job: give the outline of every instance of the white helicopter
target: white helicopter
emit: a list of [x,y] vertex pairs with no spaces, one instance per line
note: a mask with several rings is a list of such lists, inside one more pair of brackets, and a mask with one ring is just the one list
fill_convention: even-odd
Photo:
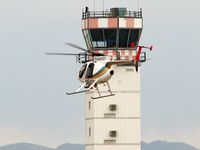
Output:
[[[108,81],[111,79],[114,74],[114,70],[113,69],[118,65],[127,65],[132,64],[134,65],[137,72],[138,72],[138,67],[140,59],[140,56],[143,48],[149,49],[151,51],[153,47],[153,46],[148,47],[142,46],[138,46],[137,54],[133,60],[114,60],[108,59],[110,57],[103,54],[94,52],[95,51],[90,51],[76,45],[69,43],[65,43],[70,46],[86,52],[86,53],[75,54],[67,53],[47,53],[45,54],[52,55],[73,55],[78,56],[85,55],[91,56],[93,57],[98,56],[99,58],[103,57],[106,58],[104,57],[108,58],[104,60],[99,61],[91,60],[85,61],[84,64],[79,71],[78,80],[83,83],[82,84],[75,92],[66,92],[67,95],[79,94],[80,93],[87,92],[93,89],[97,90],[99,96],[97,97],[92,97],[92,99],[96,99],[106,97],[113,96],[116,94],[113,94]],[[98,87],[98,84],[105,84],[107,85],[109,94],[102,96]]]

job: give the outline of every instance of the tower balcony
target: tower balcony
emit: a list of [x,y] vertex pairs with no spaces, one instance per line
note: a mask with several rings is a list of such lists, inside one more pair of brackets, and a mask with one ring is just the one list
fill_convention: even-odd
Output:
[[108,10],[105,11],[90,11],[86,10],[86,11],[82,13],[82,19],[93,18],[111,18],[116,17],[131,18],[142,18],[142,10],[138,11],[127,11],[126,8],[111,8],[109,12]]

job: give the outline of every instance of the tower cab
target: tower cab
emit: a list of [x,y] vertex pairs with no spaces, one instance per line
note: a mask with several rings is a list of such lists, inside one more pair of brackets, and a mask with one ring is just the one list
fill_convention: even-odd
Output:
[[[133,58],[136,54],[136,50],[139,42],[142,31],[143,25],[142,11],[129,11],[128,12],[126,8],[112,8],[108,11],[109,10],[103,11],[88,11],[88,7],[82,14],[82,30],[86,44],[88,50],[96,51],[97,52],[105,54],[103,55],[111,56],[113,60],[114,59],[125,59],[129,60]],[[94,58],[90,58],[88,59],[92,59]]]

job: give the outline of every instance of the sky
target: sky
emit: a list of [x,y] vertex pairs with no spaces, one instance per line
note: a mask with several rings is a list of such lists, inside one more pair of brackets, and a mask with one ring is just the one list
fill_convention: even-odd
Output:
[[[64,92],[76,89],[79,84],[77,80],[77,73],[80,66],[76,61],[74,57],[50,57],[43,54],[46,52],[67,52],[78,53],[79,51],[64,45],[65,42],[71,42],[86,47],[81,32],[81,15],[82,9],[87,5],[92,11],[94,8],[94,4],[92,0],[22,0],[0,0],[0,111],[0,145],[21,142],[27,142],[54,147],[64,143],[84,143],[84,105],[83,94],[67,97]],[[184,142],[188,143],[200,148],[200,108],[199,93],[200,85],[199,50],[200,18],[200,0],[167,0],[163,1],[157,0],[153,0],[149,1],[141,0],[139,5],[143,8],[144,24],[144,28],[141,39],[141,45],[154,45],[154,52],[148,53],[151,60],[142,65],[141,72],[142,93],[141,98],[141,108],[142,140],[149,142],[155,140],[162,140]],[[119,1],[113,0],[105,1],[105,9],[112,7],[126,7],[130,10],[137,9],[137,2],[133,0],[123,0]],[[103,6],[101,1],[96,1],[96,10],[102,10]]]

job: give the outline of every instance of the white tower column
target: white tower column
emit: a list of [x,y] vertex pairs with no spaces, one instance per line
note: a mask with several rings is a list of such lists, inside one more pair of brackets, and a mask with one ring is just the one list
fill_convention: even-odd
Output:
[[[86,94],[86,135],[85,133],[86,139],[86,144],[85,149],[88,150],[141,150],[140,127],[140,73],[135,71],[135,68],[132,66],[119,66],[114,69],[115,72],[112,79],[109,82],[112,90],[115,96],[97,99],[91,99],[91,97],[98,96],[96,91],[91,91]],[[102,84],[98,86],[101,93],[107,93],[107,87]]]

